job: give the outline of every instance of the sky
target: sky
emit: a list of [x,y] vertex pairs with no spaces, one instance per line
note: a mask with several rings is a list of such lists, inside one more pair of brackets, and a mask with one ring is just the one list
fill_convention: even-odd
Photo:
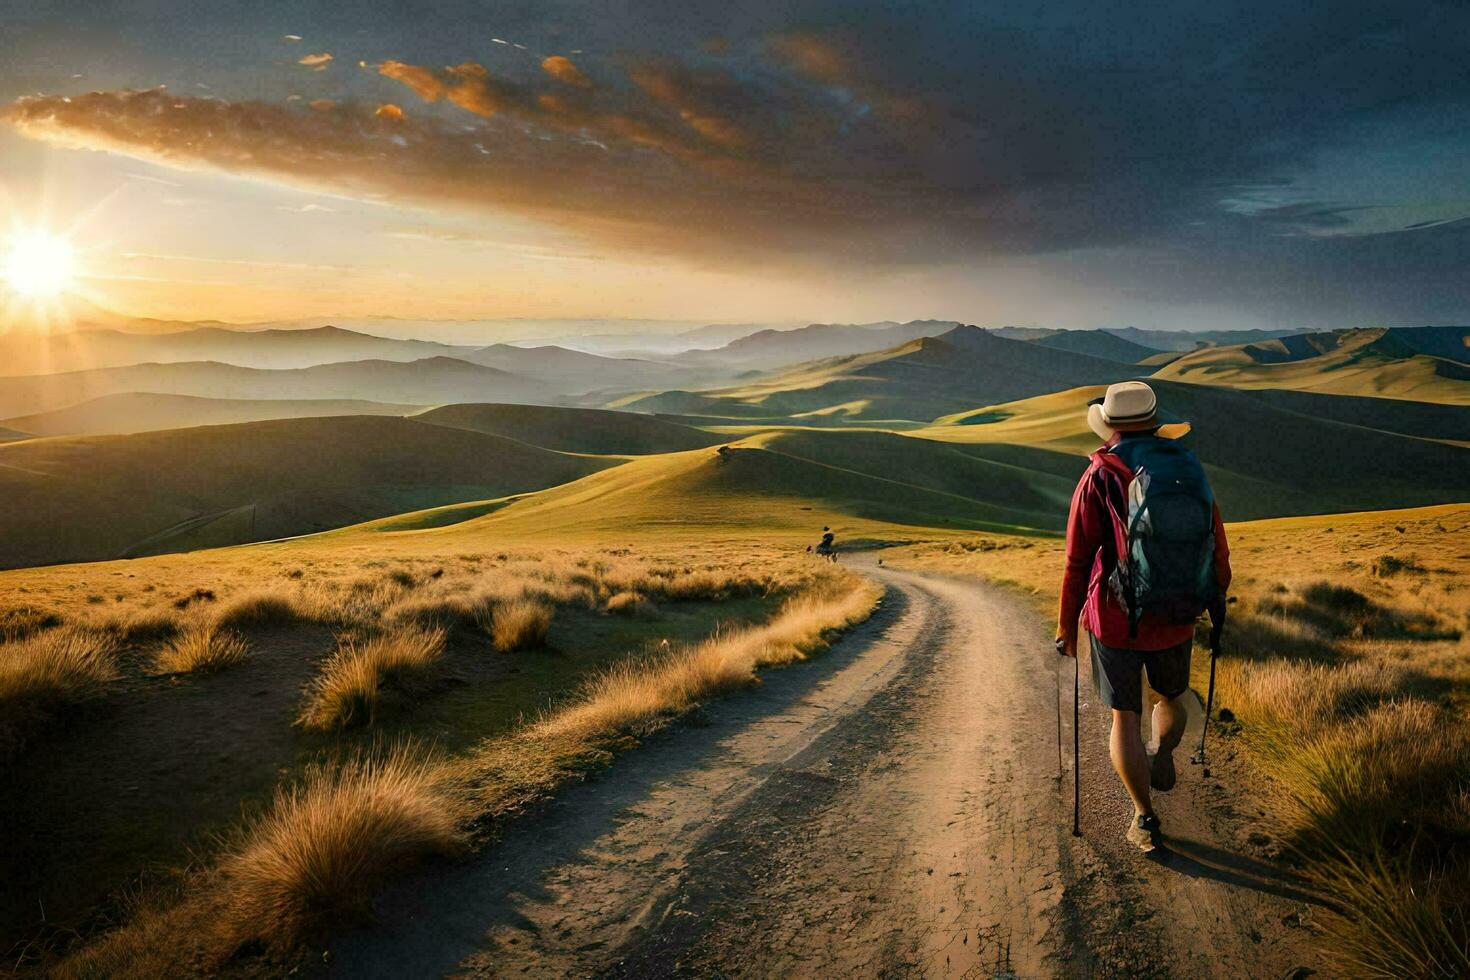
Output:
[[327,316],[617,318],[705,322],[954,319],[985,325],[1309,328],[1470,321],[1470,4],[1412,2],[979,2],[547,0],[206,4],[173,0],[0,0],[0,233],[39,228],[66,236],[78,250],[79,295],[106,308],[163,319],[249,321]]

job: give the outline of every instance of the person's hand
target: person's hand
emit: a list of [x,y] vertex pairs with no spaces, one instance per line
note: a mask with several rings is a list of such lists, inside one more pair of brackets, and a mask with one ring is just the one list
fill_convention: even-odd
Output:
[[1058,636],[1055,640],[1055,647],[1056,651],[1059,655],[1071,658],[1076,658],[1076,637],[1070,639]]

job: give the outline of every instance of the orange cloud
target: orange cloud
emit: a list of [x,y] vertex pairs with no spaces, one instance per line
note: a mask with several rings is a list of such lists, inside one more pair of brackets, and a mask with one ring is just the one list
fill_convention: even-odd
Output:
[[[733,161],[721,161],[705,146],[686,137],[681,127],[648,110],[658,106],[636,107],[600,103],[579,95],[575,100],[559,93],[537,93],[494,75],[480,63],[467,63],[445,69],[445,78],[418,66],[398,65],[393,75],[413,88],[442,93],[448,101],[482,118],[490,119],[503,114],[526,123],[562,133],[576,133],[604,143],[623,142],[657,149],[680,160],[706,162],[721,168],[733,165]],[[440,88],[427,85],[419,73],[426,73]],[[700,120],[700,124],[712,127],[717,122]],[[686,117],[683,124],[692,125]]]
[[318,99],[310,102],[309,104],[312,109],[319,111],[326,111],[335,107],[337,103],[333,100],[329,99]]
[[405,84],[421,98],[429,102],[438,101],[444,94],[446,87],[442,81],[429,69],[404,63],[396,60],[388,60],[378,66],[379,74]]
[[447,209],[481,208],[555,224],[621,248],[724,256],[822,255],[833,247],[859,257],[912,252],[920,226],[945,225],[949,243],[967,234],[976,207],[960,208],[942,187],[926,187],[923,174],[903,170],[905,146],[893,141],[876,160],[841,144],[843,134],[826,95],[801,86],[764,90],[720,72],[695,71],[673,62],[632,65],[629,88],[568,86],[541,92],[496,76],[480,63],[466,63],[439,71],[386,61],[377,69],[429,101],[448,101],[479,118],[471,124],[412,118],[393,102],[371,107],[318,101],[309,112],[287,105],[176,96],[162,89],[21,98],[0,113],[25,136],[60,146],[108,151],[183,169],[262,177],[310,189]]
[[673,63],[645,61],[634,65],[629,69],[629,78],[651,99],[673,110],[685,124],[705,139],[727,149],[738,150],[749,146],[753,141],[751,134],[728,116],[716,110],[711,103],[717,101],[733,102],[739,100],[738,86],[727,75],[706,73],[697,75]]
[[[605,146],[570,137],[527,139],[521,121],[502,123],[497,112],[482,128],[451,126],[346,104],[307,113],[285,105],[196,98],[157,90],[98,92],[69,98],[40,96],[21,99],[4,110],[3,119],[28,137],[65,147],[113,152],[183,170],[208,171],[266,178],[309,189],[421,205],[509,212],[569,228],[615,245],[663,251],[690,251],[717,210],[729,235],[749,210],[734,193],[727,202],[716,193],[709,175],[699,175],[641,147],[658,141],[634,119],[612,117],[604,124],[626,136]],[[477,71],[460,70],[461,85],[476,90]]]
[[853,78],[853,72],[848,58],[834,42],[819,35],[808,33],[794,33],[775,37],[770,40],[769,47],[778,60],[785,62],[798,71],[816,80],[835,85],[850,85]]
[[590,89],[594,87],[590,78],[568,58],[555,54],[544,59],[541,64],[543,71],[550,76],[566,84],[585,89]]
[[489,118],[509,109],[519,109],[521,94],[518,88],[510,83],[492,76],[484,66],[477,63],[465,63],[445,70],[453,82],[447,89],[447,98],[456,105],[479,116]]
[[924,99],[914,95],[901,95],[893,93],[867,75],[848,51],[834,39],[811,33],[795,33],[773,37],[768,43],[768,50],[775,59],[814,81],[848,90],[890,122],[906,127],[936,125],[938,121],[933,109]]
[[297,64],[312,68],[319,71],[325,69],[329,63],[333,61],[334,57],[329,53],[323,52],[305,56],[298,60]]

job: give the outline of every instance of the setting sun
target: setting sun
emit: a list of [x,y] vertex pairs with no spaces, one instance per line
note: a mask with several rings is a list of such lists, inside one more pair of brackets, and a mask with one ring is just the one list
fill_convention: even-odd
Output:
[[13,292],[31,299],[48,299],[65,292],[71,287],[76,271],[75,248],[66,238],[43,231],[26,231],[11,236],[5,247],[2,275],[7,285]]

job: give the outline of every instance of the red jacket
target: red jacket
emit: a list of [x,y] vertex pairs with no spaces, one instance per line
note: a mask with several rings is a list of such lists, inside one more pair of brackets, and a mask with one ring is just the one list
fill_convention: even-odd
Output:
[[[1092,454],[1089,468],[1078,483],[1071,502],[1066,539],[1066,566],[1061,590],[1058,635],[1074,644],[1077,638],[1079,613],[1084,627],[1108,647],[1158,651],[1184,642],[1193,636],[1193,625],[1162,622],[1145,615],[1139,623],[1136,636],[1130,640],[1127,614],[1116,601],[1106,583],[1113,564],[1104,557],[1103,542],[1114,532],[1106,495],[1111,493],[1120,512],[1125,512],[1126,488],[1133,475],[1123,460],[1103,447]],[[1231,578],[1228,547],[1218,505],[1214,510],[1215,531],[1214,563],[1220,591],[1227,591]]]

